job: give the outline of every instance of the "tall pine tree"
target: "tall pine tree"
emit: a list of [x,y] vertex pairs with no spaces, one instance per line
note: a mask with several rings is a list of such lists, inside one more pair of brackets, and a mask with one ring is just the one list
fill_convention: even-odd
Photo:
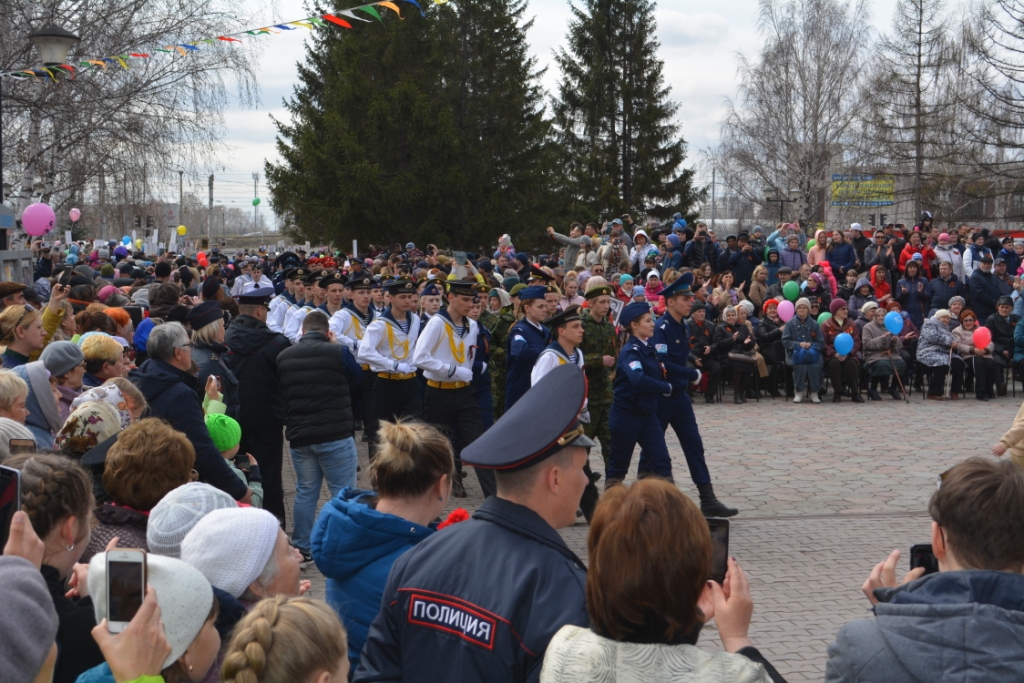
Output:
[[555,202],[550,188],[557,159],[549,142],[550,124],[543,116],[543,96],[535,63],[527,54],[525,0],[454,0],[442,6],[424,3],[426,19],[410,7],[401,20],[389,13],[381,22],[355,23],[354,30],[320,31],[309,45],[295,93],[287,105],[293,121],[278,123],[281,164],[267,164],[267,175],[275,205],[302,235],[341,243],[353,238],[375,243],[415,241],[466,247],[489,244],[502,232],[516,233],[548,224]]
[[583,0],[582,6],[573,6],[566,46],[555,57],[562,74],[554,110],[557,136],[564,155],[565,181],[576,211],[592,214],[604,211],[643,211],[664,217],[676,209],[686,213],[702,195],[692,187],[694,170],[681,168],[687,147],[673,118],[678,106],[669,100],[670,87],[665,86],[655,33],[654,3],[650,0]]

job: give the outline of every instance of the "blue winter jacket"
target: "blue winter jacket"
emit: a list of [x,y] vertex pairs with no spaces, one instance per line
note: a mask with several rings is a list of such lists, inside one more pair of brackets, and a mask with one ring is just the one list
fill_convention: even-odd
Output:
[[942,681],[1006,683],[1024,680],[1024,649],[1020,645],[1024,637],[1024,576],[1007,572],[968,570],[932,574],[895,588],[880,588],[874,593],[881,601],[874,608],[875,618],[851,621],[840,629],[834,642],[829,645],[825,674],[826,683],[848,683],[878,681],[889,683],[916,683],[922,681]]
[[390,514],[378,512],[369,505],[374,497],[372,492],[346,487],[326,504],[321,511],[311,536],[311,553],[318,568],[327,578],[327,601],[342,619],[348,634],[349,656],[353,671],[357,664],[371,624],[380,610],[384,587],[393,564],[400,555],[434,533],[431,529]]
[[841,244],[833,244],[827,251],[827,258],[832,267],[833,272],[839,277],[845,275],[846,270],[854,267],[857,258],[856,251],[852,244],[844,242]]
[[656,353],[652,340],[648,344],[631,335],[625,341],[619,356],[613,388],[613,409],[620,409],[645,415],[657,413],[659,397],[663,395],[668,396],[672,394],[672,386],[665,378],[665,373]]

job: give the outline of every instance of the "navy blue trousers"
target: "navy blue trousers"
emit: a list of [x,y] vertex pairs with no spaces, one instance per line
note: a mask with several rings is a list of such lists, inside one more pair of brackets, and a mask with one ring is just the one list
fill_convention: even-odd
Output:
[[710,483],[711,479],[705,460],[703,443],[689,397],[682,391],[676,397],[660,397],[657,416],[663,433],[671,425],[684,452],[691,478],[695,485]]
[[642,450],[638,466],[638,476],[656,475],[672,481],[671,463],[664,437],[664,430],[656,413],[647,414],[626,409],[613,402],[609,415],[610,447],[611,453],[608,460],[608,470],[605,477],[609,480],[623,480],[628,472],[633,452],[638,443]]

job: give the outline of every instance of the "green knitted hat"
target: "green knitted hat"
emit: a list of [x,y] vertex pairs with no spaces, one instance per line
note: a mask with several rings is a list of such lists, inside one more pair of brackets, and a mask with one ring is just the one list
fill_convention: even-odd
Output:
[[208,429],[210,436],[218,450],[222,452],[228,451],[236,446],[240,443],[241,435],[241,429],[239,423],[235,420],[223,414],[208,414],[205,418],[206,425]]
[[103,265],[100,272],[102,277],[111,277],[115,274],[115,270],[112,264],[108,263]]

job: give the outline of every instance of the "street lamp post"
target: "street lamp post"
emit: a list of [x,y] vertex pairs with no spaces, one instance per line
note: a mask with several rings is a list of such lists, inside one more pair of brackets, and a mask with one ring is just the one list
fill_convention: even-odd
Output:
[[[56,25],[51,25],[27,36],[37,48],[44,66],[57,66],[66,62],[68,53],[74,45],[78,43],[80,39],[68,31]],[[0,90],[0,179],[2,179],[3,161],[2,112],[2,90]],[[4,199],[4,192],[2,180],[0,180],[0,204]]]
[[773,188],[765,188],[763,191],[766,203],[779,203],[780,207],[780,222],[784,222],[784,206],[788,203],[795,203],[799,199],[793,195],[798,194],[798,190],[790,190],[789,193],[790,197],[786,198],[771,196],[776,193]]

